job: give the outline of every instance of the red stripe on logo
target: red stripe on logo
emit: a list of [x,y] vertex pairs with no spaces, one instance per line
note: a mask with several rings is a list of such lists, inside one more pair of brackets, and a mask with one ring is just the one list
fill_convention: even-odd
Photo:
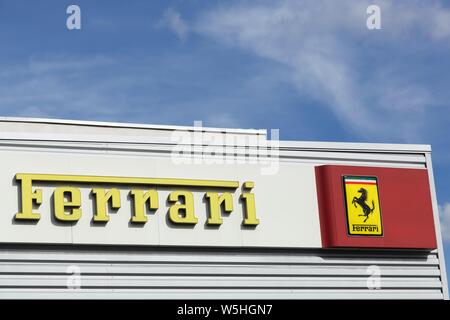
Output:
[[375,182],[371,183],[373,182],[345,182],[345,184],[356,184],[371,185],[376,185],[376,184]]

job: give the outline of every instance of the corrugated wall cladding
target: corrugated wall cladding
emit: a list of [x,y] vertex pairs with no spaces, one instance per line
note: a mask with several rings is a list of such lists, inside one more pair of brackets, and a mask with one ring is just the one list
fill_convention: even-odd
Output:
[[[348,298],[405,299],[443,299],[443,294],[437,251],[401,251],[299,250],[202,249],[186,248],[126,248],[92,247],[78,248],[45,246],[17,247],[0,247],[0,298],[88,298],[177,299],[214,298],[249,299],[317,298],[324,299]],[[381,289],[369,289],[367,283],[369,275],[368,266],[379,266],[381,273]],[[75,284],[72,272],[76,270],[69,266],[77,266],[81,272],[79,289],[70,289],[66,286]]]

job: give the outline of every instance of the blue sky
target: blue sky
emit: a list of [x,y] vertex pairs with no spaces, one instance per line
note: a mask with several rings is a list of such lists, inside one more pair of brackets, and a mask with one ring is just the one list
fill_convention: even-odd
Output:
[[[450,265],[450,152],[449,148],[450,120],[450,4],[444,1],[343,1],[321,0],[240,1],[194,0],[154,1],[4,1],[0,1],[0,115],[190,125],[196,120],[202,120],[205,126],[280,129],[280,138],[284,140],[306,140],[432,144],[433,162],[447,254],[447,265]],[[66,27],[66,9],[72,3],[81,7],[82,29],[69,31]],[[381,7],[381,30],[369,30],[366,26],[366,9],[371,3]]]

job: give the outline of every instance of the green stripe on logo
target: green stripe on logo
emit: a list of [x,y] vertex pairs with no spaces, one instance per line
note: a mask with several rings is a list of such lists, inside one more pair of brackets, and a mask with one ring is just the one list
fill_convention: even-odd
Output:
[[347,180],[362,180],[366,181],[369,180],[375,182],[376,180],[376,178],[375,177],[371,177],[355,176],[345,176],[344,179]]

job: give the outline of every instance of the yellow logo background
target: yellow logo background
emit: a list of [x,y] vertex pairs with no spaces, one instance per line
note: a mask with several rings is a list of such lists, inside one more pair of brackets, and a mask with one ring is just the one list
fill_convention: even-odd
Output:
[[344,184],[346,205],[348,229],[348,235],[362,235],[383,236],[383,231],[377,181],[375,177],[345,176],[344,179]]

